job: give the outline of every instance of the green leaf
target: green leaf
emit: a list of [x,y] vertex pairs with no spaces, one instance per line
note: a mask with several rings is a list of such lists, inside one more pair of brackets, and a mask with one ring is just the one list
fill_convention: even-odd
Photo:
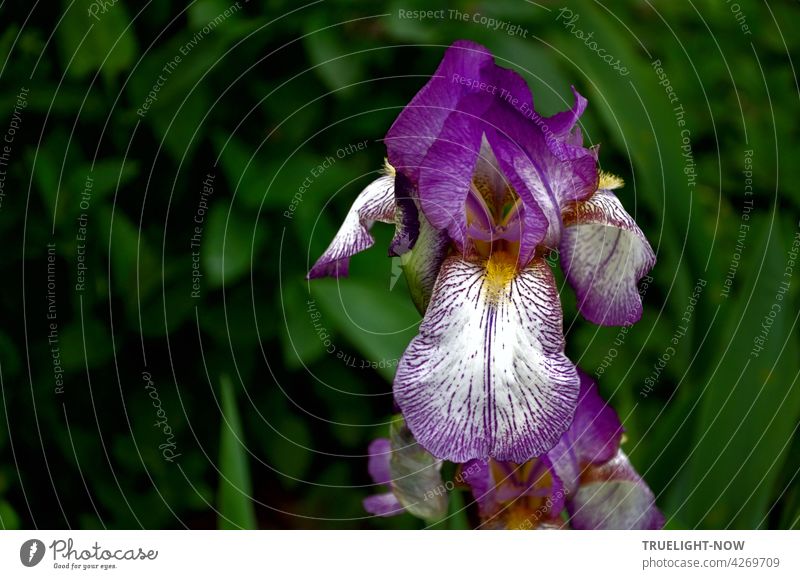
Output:
[[449,508],[447,520],[447,528],[450,530],[467,530],[471,529],[467,515],[465,505],[463,490],[457,489],[449,494]]
[[7,530],[20,529],[20,521],[18,516],[11,505],[6,500],[0,500],[0,529]]
[[256,529],[255,513],[251,499],[252,491],[247,455],[244,444],[243,431],[239,416],[233,387],[230,379],[225,375],[221,379],[221,402],[223,417],[220,438],[220,480],[218,493],[219,529]]
[[277,471],[281,484],[288,488],[294,488],[298,486],[308,473],[314,455],[310,449],[313,445],[312,437],[306,422],[291,414],[282,403],[273,407],[282,407],[281,413],[270,417],[270,423],[274,430],[270,429],[266,432],[262,442],[269,464]]
[[305,296],[306,288],[298,281],[280,288],[283,301],[281,305],[284,319],[281,324],[283,331],[281,335],[285,362],[287,367],[295,369],[312,363],[324,355],[325,351],[325,344],[315,330],[314,319],[320,314],[308,311],[308,305]]
[[69,372],[99,367],[103,364],[108,363],[113,355],[112,342],[106,325],[97,319],[87,316],[82,320],[67,324],[61,331],[61,352],[63,368]]
[[341,41],[342,37],[341,32],[334,29],[324,27],[329,25],[328,20],[318,19],[316,21],[312,21],[306,29],[307,35],[304,40],[309,59],[314,66],[314,72],[320,77],[324,84],[338,96],[343,96],[341,89],[358,81],[363,77],[362,57],[358,55],[351,55],[352,50],[348,49]]
[[721,357],[710,365],[712,372],[707,384],[696,384],[697,395],[702,395],[700,416],[695,431],[695,443],[686,473],[688,483],[678,501],[678,516],[688,524],[709,527],[758,528],[764,524],[776,478],[781,470],[800,411],[800,385],[796,372],[798,353],[796,313],[782,287],[790,244],[782,236],[777,220],[771,223],[753,223],[754,230],[763,231],[763,237],[749,263],[738,272],[743,277],[749,274],[745,291],[720,313],[720,318],[727,321],[726,342],[717,345]]
[[[364,359],[352,360],[351,366],[361,369],[373,368],[391,381],[394,375],[398,361],[411,339],[416,335],[420,317],[407,293],[398,289],[391,291],[386,286],[364,281],[356,272],[357,268],[354,262],[351,272],[352,278],[314,280],[311,285],[311,296],[318,304],[323,316],[318,323],[332,338],[332,346],[340,357],[347,358],[341,338],[345,338],[360,351]],[[391,264],[389,259],[376,253],[385,266],[386,276],[378,278],[388,284]]]
[[[99,243],[96,247],[106,256],[110,248],[110,265],[116,289],[123,294],[129,292],[131,288],[137,288],[141,300],[158,286],[161,280],[159,262],[159,258],[140,231],[120,209],[113,212],[107,207],[100,207],[96,214],[96,225],[93,216],[89,226],[91,235],[96,234]],[[136,300],[128,300],[127,303],[136,309]]]
[[57,36],[63,65],[70,75],[76,78],[82,78],[100,69],[106,79],[110,79],[129,68],[138,57],[138,49],[133,28],[123,2],[118,2],[113,4],[86,0],[63,0],[64,17],[57,29]]
[[[93,205],[102,199],[115,192],[120,192],[125,185],[138,176],[139,170],[139,163],[136,159],[112,158],[106,158],[95,162],[93,171],[91,164],[87,163],[82,167],[73,169],[69,182],[71,191],[82,192],[86,187],[88,178],[91,178],[90,190],[91,196],[90,205]],[[74,201],[75,209],[79,210],[79,201]]]
[[[203,267],[210,286],[215,287],[232,284],[251,269],[251,251],[253,243],[253,222],[234,209],[229,212],[229,205],[222,203],[217,203],[212,206],[208,216],[201,249]],[[255,244],[257,248],[261,231],[257,229]]]

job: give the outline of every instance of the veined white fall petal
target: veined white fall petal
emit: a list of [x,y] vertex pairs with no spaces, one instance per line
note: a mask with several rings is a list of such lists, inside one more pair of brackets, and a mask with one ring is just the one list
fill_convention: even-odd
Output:
[[474,264],[452,255],[444,261],[419,333],[410,344],[398,366],[394,387],[395,399],[417,441],[437,457],[456,462],[488,457],[523,462],[550,449],[569,426],[575,410],[579,388],[578,372],[565,355],[560,302],[551,271],[543,259],[536,257],[525,270],[517,271],[515,259],[497,255],[484,264]]
[[618,199],[611,191],[599,190],[587,201],[576,203],[564,211],[565,226],[560,244],[561,263],[567,277],[577,294],[579,310],[585,318],[594,323],[604,325],[629,325],[639,320],[642,313],[642,301],[636,284],[655,264],[655,255],[646,238],[633,219],[626,211]]
[[347,275],[350,257],[372,246],[374,242],[370,230],[375,221],[395,223],[394,175],[384,175],[374,181],[361,192],[353,204],[339,230],[327,249],[317,261],[308,274],[308,279],[329,276],[337,277]]

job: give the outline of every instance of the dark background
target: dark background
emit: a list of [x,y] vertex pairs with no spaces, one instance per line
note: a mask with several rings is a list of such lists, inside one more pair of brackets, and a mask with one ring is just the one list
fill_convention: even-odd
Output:
[[[360,501],[371,492],[364,455],[370,439],[383,434],[393,411],[390,378],[420,319],[385,250],[392,228],[376,226],[377,247],[353,260],[350,279],[304,282],[304,273],[329,242],[355,195],[375,176],[385,152],[381,139],[400,110],[433,73],[447,45],[462,37],[480,42],[529,81],[539,112],[551,113],[572,105],[572,83],[591,101],[581,122],[591,143],[601,143],[601,165],[627,180],[619,195],[659,255],[644,297],[644,318],[631,329],[599,328],[576,316],[572,290],[562,287],[568,354],[597,381],[628,429],[624,449],[654,490],[671,528],[786,528],[800,525],[799,443],[798,266],[790,272],[793,240],[798,244],[798,165],[797,2],[742,1],[529,3],[521,1],[451,2],[247,2],[224,18],[228,0],[117,2],[103,11],[84,0],[56,3],[5,2],[0,7],[0,134],[13,132],[0,205],[0,407],[0,526],[6,528],[207,528],[231,526],[270,528],[420,528],[422,523],[408,516],[379,520],[365,516]],[[400,10],[458,8],[469,20],[400,18]],[[520,27],[514,35],[471,20],[475,13]],[[652,63],[658,58],[679,101],[671,104]],[[593,51],[593,45],[618,59],[630,74],[622,75]],[[203,213],[203,182],[210,173],[214,181]],[[196,216],[202,220],[199,247],[191,248]],[[149,110],[141,110],[161,74],[161,85]],[[746,194],[746,162],[752,161],[752,195]],[[468,523],[461,515],[443,524],[458,528]],[[567,27],[565,6],[580,18]],[[575,30],[594,33],[589,42],[576,37]],[[684,128],[672,108],[684,106]],[[761,352],[753,351],[757,337],[766,335]],[[57,342],[47,341],[54,322]]]

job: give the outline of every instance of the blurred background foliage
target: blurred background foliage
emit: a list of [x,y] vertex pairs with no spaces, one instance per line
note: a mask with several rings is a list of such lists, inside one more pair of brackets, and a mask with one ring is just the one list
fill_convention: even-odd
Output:
[[[107,3],[105,10],[86,0],[64,0],[59,4],[7,2],[0,7],[0,132],[10,127],[21,89],[28,90],[10,151],[0,213],[2,292],[0,296],[0,401],[8,428],[0,428],[0,527],[420,528],[410,516],[376,520],[365,516],[360,501],[372,492],[364,455],[370,439],[385,434],[392,412],[391,381],[397,361],[420,321],[385,249],[392,230],[376,226],[377,247],[353,260],[350,278],[306,283],[303,275],[331,238],[355,195],[373,178],[385,155],[381,139],[397,114],[435,69],[446,46],[460,37],[480,42],[530,82],[540,112],[551,113],[571,105],[573,84],[591,101],[582,123],[590,142],[601,143],[602,167],[626,178],[621,198],[659,253],[641,322],[627,330],[595,327],[577,316],[572,290],[563,287],[568,354],[589,373],[600,373],[599,388],[625,421],[627,454],[655,491],[672,528],[785,528],[800,525],[800,464],[797,306],[800,277],[783,278],[798,230],[798,88],[793,61],[800,39],[789,27],[799,14],[796,2],[738,1],[739,14],[726,2],[532,3],[514,0],[448,2],[312,2],[211,0]],[[685,111],[698,185],[687,187],[681,129],[651,62],[659,59]],[[63,393],[56,392],[48,312],[48,246],[55,243],[55,298]],[[516,36],[469,20],[400,18],[400,11],[443,8],[520,25]],[[563,5],[580,16],[574,23],[628,68],[627,77],[613,70],[558,18]],[[681,325],[687,326],[647,397],[645,386]],[[773,304],[781,303],[759,357],[750,354]],[[745,197],[745,157],[752,150],[754,195]],[[86,288],[76,292],[79,250],[85,251]],[[721,291],[737,253],[742,255],[728,298]],[[688,325],[682,321],[700,280],[705,282]],[[199,247],[191,248],[196,216],[202,220]],[[213,186],[203,210],[203,183],[211,173]],[[82,213],[86,224],[85,249],[77,237]],[[792,282],[783,301],[776,300],[783,279]],[[746,200],[754,200],[750,220],[742,221]],[[750,227],[737,251],[742,222]],[[80,206],[89,179],[89,205]],[[164,460],[168,444],[178,458]]]

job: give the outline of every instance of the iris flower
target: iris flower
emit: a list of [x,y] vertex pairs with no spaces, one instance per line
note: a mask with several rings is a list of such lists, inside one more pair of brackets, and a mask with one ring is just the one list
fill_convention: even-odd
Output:
[[[580,397],[574,421],[555,447],[546,454],[520,465],[496,461],[473,461],[463,467],[478,504],[483,527],[519,529],[542,528],[606,529],[660,529],[665,521],[656,506],[654,495],[633,468],[620,446],[623,430],[615,411],[604,403],[591,379],[580,371]],[[565,508],[568,518],[561,518]]]
[[435,74],[398,116],[387,135],[388,169],[358,196],[334,240],[309,272],[309,277],[346,275],[350,257],[375,243],[369,231],[376,220],[397,225],[389,253],[400,257],[413,297],[425,319],[399,362],[394,383],[394,398],[416,440],[437,458],[462,463],[472,459],[524,462],[551,449],[571,424],[578,400],[579,380],[576,368],[564,353],[562,310],[554,276],[543,256],[557,249],[567,278],[577,293],[579,311],[592,323],[627,326],[640,318],[642,306],[636,283],[654,265],[655,257],[645,237],[612,191],[623,183],[598,171],[596,149],[584,147],[578,121],[588,102],[574,89],[574,107],[546,118],[536,113],[526,81],[514,71],[497,66],[487,48],[461,40],[448,49]]

